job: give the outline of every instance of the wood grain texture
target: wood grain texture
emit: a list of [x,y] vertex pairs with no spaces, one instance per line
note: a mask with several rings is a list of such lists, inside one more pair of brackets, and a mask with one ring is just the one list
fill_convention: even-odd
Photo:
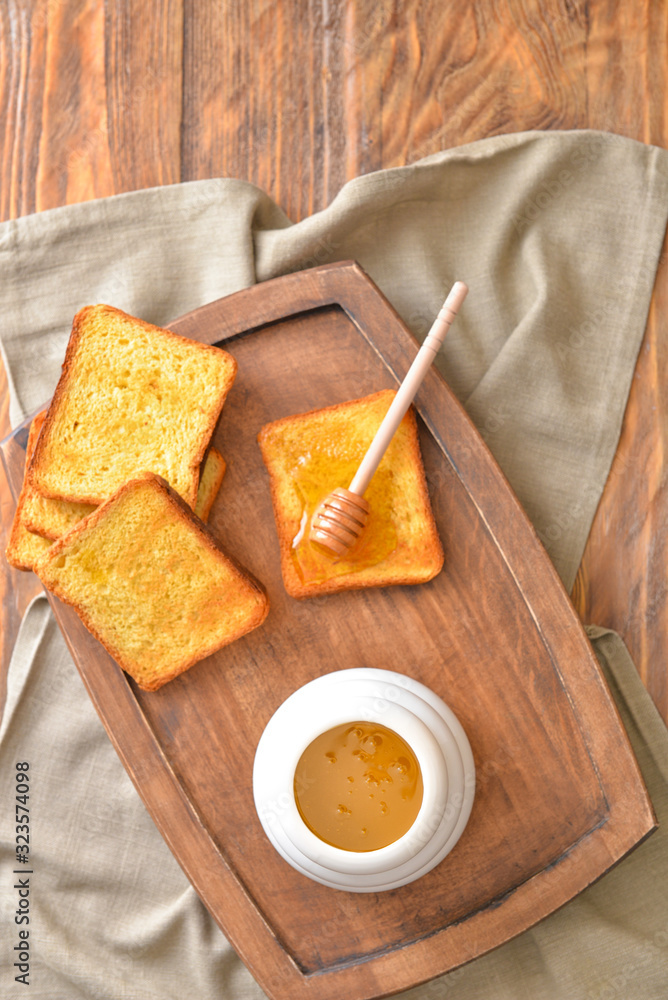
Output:
[[[399,385],[415,355],[415,340],[358,266],[342,263],[294,273],[207,305],[171,325],[194,340],[223,342],[239,365],[214,442],[230,460],[219,507],[213,507],[210,524],[226,550],[264,582],[270,602],[269,616],[260,628],[204,660],[156,692],[143,692],[126,678],[73,612],[54,599],[54,610],[91,698],[153,818],[215,918],[272,1000],[364,1000],[414,985],[484,953],[551,912],[611,867],[654,828],[654,817],[633,753],[593,652],[549,559],[473,425],[433,367],[416,396],[422,454],[436,523],[446,552],[445,569],[426,585],[352,591],[296,601],[284,589],[267,476],[256,435],[268,421]],[[270,716],[297,687],[330,670],[381,664],[424,683],[449,704],[468,733],[476,765],[475,799],[468,825],[450,855],[419,880],[388,892],[338,893],[304,878],[281,860],[259,826],[252,793],[252,752]],[[14,482],[21,482],[24,450],[14,438],[3,453]]]
[[[295,221],[326,206],[345,182],[360,173],[411,162],[435,151],[495,134],[526,129],[597,128],[667,147],[668,7],[652,0],[495,0],[486,4],[408,0],[335,0],[331,3],[257,0],[244,4],[207,0],[157,0],[149,6],[132,0],[8,0],[0,6],[0,219],[152,185],[215,176],[241,177],[262,186]],[[668,353],[665,313],[668,265],[660,267],[652,310],[624,426],[621,449],[592,530],[574,595],[582,619],[617,628],[628,643],[642,677],[664,718],[668,721],[668,605],[665,600],[666,466],[668,427],[663,390]],[[14,585],[4,580],[4,595]]]

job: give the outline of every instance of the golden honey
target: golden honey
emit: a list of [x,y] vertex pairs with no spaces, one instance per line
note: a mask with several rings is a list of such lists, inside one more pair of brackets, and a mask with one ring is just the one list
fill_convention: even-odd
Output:
[[324,448],[316,453],[310,452],[299,457],[292,470],[293,481],[302,505],[302,513],[298,532],[293,540],[291,553],[296,572],[302,582],[318,582],[379,564],[395,550],[397,545],[397,532],[393,517],[392,496],[392,468],[379,467],[365,495],[370,505],[369,517],[364,531],[344,556],[338,558],[309,541],[309,530],[313,514],[336,486],[349,486],[365,451],[360,448],[360,455],[341,457],[334,448]]
[[294,778],[294,794],[299,813],[310,830],[323,841],[339,849],[356,852],[373,851],[387,846],[402,837],[414,823],[422,803],[423,785],[419,763],[411,748],[396,732],[376,723],[351,722],[330,729],[311,742],[299,759]]

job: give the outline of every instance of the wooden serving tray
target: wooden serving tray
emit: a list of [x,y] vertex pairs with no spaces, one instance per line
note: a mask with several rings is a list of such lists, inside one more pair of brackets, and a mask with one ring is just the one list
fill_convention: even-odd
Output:
[[[173,330],[196,340],[224,345],[239,361],[238,377],[229,395],[215,439],[229,466],[209,523],[229,551],[266,585],[272,608],[264,626],[201,663],[154,694],[139,691],[69,610],[52,598],[54,610],[90,696],[126,768],[163,836],[209,910],[267,994],[276,1000],[361,1000],[403,990],[461,965],[526,929],[596,880],[652,831],[656,822],[632,752],[595,657],[552,564],[485,444],[437,371],[432,368],[417,397],[421,442],[432,502],[446,553],[445,569],[427,585],[352,592],[299,602],[284,593],[268,482],[255,436],[264,422],[397,386],[415,354],[416,343],[395,312],[358,265],[344,262],[278,278],[205,306],[171,324]],[[357,894],[328,889],[298,874],[270,847],[254,811],[251,783],[254,752],[262,730],[280,703],[301,684],[325,672],[359,665],[402,670],[431,687],[456,712],[470,739],[477,767],[476,796],[469,824],[455,848],[437,868],[412,884],[382,894]],[[2,448],[14,490],[21,484],[26,434],[15,433]]]

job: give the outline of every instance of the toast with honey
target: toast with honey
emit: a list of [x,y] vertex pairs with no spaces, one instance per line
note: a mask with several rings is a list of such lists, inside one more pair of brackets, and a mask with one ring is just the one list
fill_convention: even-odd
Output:
[[34,489],[43,496],[97,506],[108,498],[125,482],[147,470],[162,476],[191,508],[196,504],[200,467],[237,368],[235,360],[222,349],[198,343],[143,321],[107,305],[86,306],[75,316],[61,375],[29,465],[28,476]]
[[269,476],[279,544],[282,576],[286,590],[292,597],[301,598],[351,589],[425,583],[437,575],[443,566],[444,556],[427,489],[414,409],[408,409],[365,494],[370,506],[369,519],[361,537],[343,557],[335,557],[317,548],[308,538],[310,519],[322,500],[337,486],[348,487],[394,397],[394,391],[384,390],[370,396],[278,420],[264,426],[257,437]]
[[268,614],[269,604],[263,587],[223,551],[216,539],[163,478],[148,472],[121,486],[117,492],[48,549],[34,568],[46,588],[75,609],[86,627],[141,688],[151,692],[190,668],[193,664],[258,627]]

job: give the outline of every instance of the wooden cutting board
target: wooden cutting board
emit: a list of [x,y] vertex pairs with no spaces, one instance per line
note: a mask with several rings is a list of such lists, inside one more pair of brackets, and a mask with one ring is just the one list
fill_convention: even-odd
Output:
[[[239,371],[214,439],[229,466],[209,523],[229,551],[266,585],[272,609],[264,626],[194,667],[156,693],[143,693],[123,674],[70,609],[52,599],[55,613],[87,688],[114,745],[160,831],[213,916],[267,994],[276,1000],[360,1000],[399,991],[441,974],[501,944],[565,903],[617,862],[654,829],[655,819],[629,743],[593,652],[559,579],[519,504],[481,438],[437,371],[431,369],[416,399],[423,455],[434,512],[446,553],[445,569],[430,584],[346,593],[298,602],[284,592],[268,481],[255,437],[263,423],[398,385],[413,359],[417,344],[396,313],[357,264],[345,262],[285,276],[217,301],[174,322],[171,329],[196,340],[223,345],[238,361]],[[455,848],[437,868],[412,884],[382,894],[351,894],[315,884],[286,865],[267,841],[253,807],[251,780],[255,746],[270,716],[293,690],[322,673],[361,665],[401,670],[431,687],[457,714],[471,741],[477,768],[476,796],[469,824]],[[3,455],[14,491],[21,487],[26,433],[19,431],[3,444]]]

